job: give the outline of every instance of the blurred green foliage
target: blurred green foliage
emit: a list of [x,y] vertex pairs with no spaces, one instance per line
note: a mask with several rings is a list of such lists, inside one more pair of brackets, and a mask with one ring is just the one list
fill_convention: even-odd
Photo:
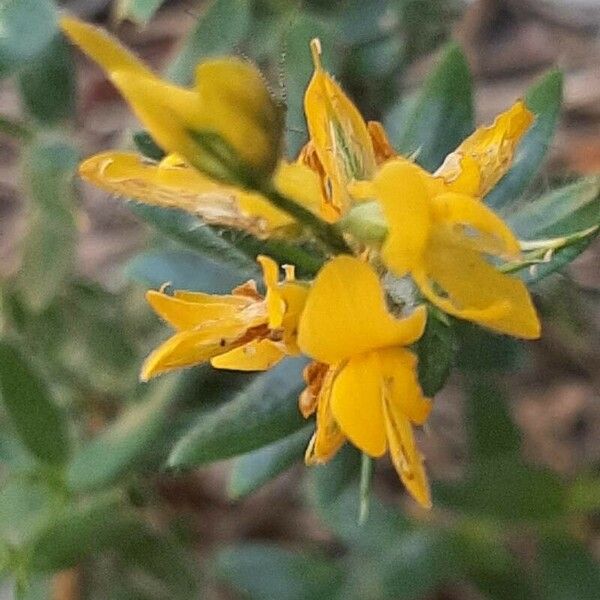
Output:
[[[303,361],[288,361],[266,375],[216,374],[206,366],[137,387],[136,372],[143,354],[161,334],[141,300],[141,288],[171,281],[175,287],[223,293],[258,272],[254,258],[264,251],[280,261],[295,263],[301,276],[312,276],[322,263],[314,248],[254,238],[205,226],[184,213],[131,204],[132,211],[154,227],[162,242],[131,260],[126,274],[144,285],[110,292],[74,273],[80,202],[73,178],[79,154],[72,135],[75,101],[75,73],[70,50],[56,29],[57,13],[50,0],[12,0],[0,5],[0,76],[12,78],[24,107],[22,122],[0,115],[1,130],[20,139],[23,181],[29,212],[20,274],[1,283],[0,326],[0,571],[21,599],[51,599],[53,573],[76,566],[85,572],[81,598],[138,600],[203,598],[205,586],[216,579],[249,600],[351,599],[364,600],[420,599],[445,586],[469,585],[491,600],[596,600],[600,586],[600,569],[588,549],[591,519],[600,508],[598,476],[592,473],[570,481],[522,461],[520,434],[510,416],[502,374],[513,369],[525,351],[519,343],[452,320],[432,310],[425,335],[418,345],[421,383],[430,395],[440,390],[453,366],[461,371],[469,436],[469,458],[464,477],[456,483],[434,482],[434,512],[414,515],[373,497],[366,524],[358,525],[360,454],[348,446],[329,464],[306,472],[303,500],[330,534],[331,543],[284,547],[262,541],[244,541],[221,549],[197,566],[193,545],[163,513],[155,482],[165,468],[182,470],[235,456],[228,491],[234,500],[250,494],[301,460],[311,429],[296,411]],[[242,51],[263,65],[275,91],[287,105],[288,151],[293,156],[306,138],[301,96],[312,71],[307,41],[316,35],[323,40],[325,63],[353,94],[369,118],[384,118],[395,146],[431,170],[474,128],[473,87],[467,63],[459,46],[448,46],[418,94],[404,94],[403,70],[422,54],[443,44],[459,5],[453,1],[385,0],[299,3],[289,0],[215,0],[204,7],[166,71],[174,81],[189,82],[198,60],[211,55]],[[519,149],[515,164],[487,199],[524,239],[570,236],[599,223],[600,187],[598,177],[577,181],[531,200],[531,187],[556,128],[562,96],[562,74],[553,71],[539,80],[524,97],[538,119]],[[548,256],[530,255],[530,268],[519,271],[532,284],[574,259],[590,242],[589,234]],[[120,17],[148,24],[161,0],[120,0],[116,10]],[[145,155],[157,159],[152,139],[138,131],[134,140]],[[516,549],[524,542],[535,547],[525,558]]]

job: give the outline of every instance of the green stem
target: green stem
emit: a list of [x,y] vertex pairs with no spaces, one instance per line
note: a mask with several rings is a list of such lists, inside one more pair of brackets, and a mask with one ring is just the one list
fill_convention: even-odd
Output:
[[3,133],[20,140],[27,141],[32,137],[32,132],[23,124],[17,121],[12,120],[2,116],[0,116],[0,133]]
[[373,461],[367,454],[363,453],[361,459],[360,491],[359,514],[358,521],[359,525],[363,525],[366,521],[369,515],[370,493],[373,468],[372,470]]
[[263,195],[275,206],[288,214],[301,224],[310,229],[318,239],[331,254],[352,254],[343,237],[334,226],[322,220],[298,203],[280,193],[275,187],[268,185],[257,191]]

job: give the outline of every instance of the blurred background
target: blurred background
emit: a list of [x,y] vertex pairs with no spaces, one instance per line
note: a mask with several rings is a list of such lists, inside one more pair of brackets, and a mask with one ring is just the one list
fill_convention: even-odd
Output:
[[[274,600],[322,598],[461,600],[596,600],[600,593],[600,245],[597,239],[573,264],[534,289],[545,324],[542,340],[524,345],[497,337],[466,339],[456,360],[458,368],[437,398],[429,426],[420,440],[434,484],[434,511],[423,515],[406,499],[390,463],[377,462],[369,520],[362,528],[357,525],[356,455],[347,450],[335,470],[307,470],[299,461],[308,430],[297,433],[295,458],[274,468],[271,455],[220,461],[182,475],[160,469],[174,439],[198,413],[216,405],[222,383],[209,369],[194,369],[178,380],[166,378],[147,390],[136,383],[140,361],[167,331],[144,303],[144,290],[167,281],[229,286],[213,266],[199,280],[197,259],[190,251],[168,244],[122,201],[71,178],[79,158],[102,150],[132,147],[132,133],[139,129],[127,107],[99,69],[50,30],[40,2],[20,0],[29,5],[20,52],[27,64],[14,70],[0,39],[0,332],[27,354],[44,384],[35,394],[50,394],[69,419],[56,425],[51,414],[39,439],[65,435],[83,449],[69,468],[69,487],[55,475],[55,464],[34,468],[3,408],[0,414],[0,566],[4,579],[0,598],[71,600],[180,598]],[[66,0],[59,7],[109,29],[151,65],[181,82],[195,57],[227,53],[251,57],[263,67],[274,90],[288,99],[288,149],[293,155],[304,141],[300,99],[310,72],[309,38],[321,37],[326,64],[368,118],[382,120],[395,140],[416,94],[453,39],[465,53],[472,73],[477,123],[488,123],[553,67],[564,73],[560,119],[542,170],[530,193],[544,193],[559,183],[600,173],[600,2],[596,0],[347,0],[343,1],[227,0]],[[227,375],[229,391],[243,388],[249,376]],[[33,49],[43,35],[52,40],[38,56]],[[177,411],[165,406],[164,397],[179,397]],[[478,494],[464,495],[464,483]]]

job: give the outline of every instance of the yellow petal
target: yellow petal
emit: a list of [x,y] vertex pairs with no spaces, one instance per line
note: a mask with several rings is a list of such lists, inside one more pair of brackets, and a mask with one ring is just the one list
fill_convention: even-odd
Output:
[[431,223],[431,211],[429,197],[420,168],[405,160],[394,159],[386,163],[379,171],[373,183],[375,196],[381,205],[388,224],[388,235],[382,248],[382,256],[386,264],[397,276],[403,276],[421,262],[423,252],[427,244]]
[[413,423],[422,425],[428,417],[432,407],[431,402],[428,398],[424,397],[418,380],[416,356],[408,350],[398,347],[377,350],[380,371],[385,388],[385,392],[394,410],[400,411]]
[[[282,162],[279,167],[274,177],[275,186],[282,193],[303,206],[315,214],[320,214],[322,204],[321,185],[319,177],[313,170],[304,164],[298,162],[292,163]],[[327,215],[320,215],[327,220]]]
[[[470,249],[447,243],[443,238],[439,240],[435,239],[427,251],[425,272],[413,272],[414,279],[426,297],[444,311],[457,317],[477,322],[495,331],[527,339],[539,338],[540,333],[540,323],[527,288],[521,280],[502,273],[484,260],[479,253]],[[431,280],[447,293],[447,298],[441,297],[432,287]]]
[[305,454],[305,464],[310,465],[321,464],[325,463],[331,459],[345,442],[345,437],[333,416],[331,405],[331,391],[333,382],[336,375],[336,367],[330,367],[325,374],[320,389],[317,400],[317,406],[316,429],[315,433],[310,441]]
[[199,64],[196,71],[196,89],[198,100],[197,118],[189,122],[193,129],[207,129],[219,133],[239,154],[246,163],[262,172],[269,174],[273,172],[278,163],[281,152],[283,127],[283,112],[270,93],[261,72],[248,61],[229,57],[208,60]]
[[353,357],[340,369],[333,383],[331,395],[331,407],[335,420],[346,437],[357,447],[370,456],[379,457],[383,455],[387,448],[383,409],[383,381],[377,352],[368,352]]
[[146,293],[146,299],[156,313],[176,329],[180,330],[191,329],[207,321],[214,320],[230,319],[241,313],[239,307],[233,304],[214,302],[191,302],[159,292],[151,290]]
[[387,311],[383,289],[376,274],[370,266],[356,258],[340,255],[327,263],[318,274],[309,293],[300,321],[298,343],[303,352],[315,359],[332,365],[354,355],[383,347],[411,344],[421,336],[425,327],[426,311],[424,307],[418,307],[408,318],[396,319]]
[[367,127],[358,110],[330,75],[323,70],[320,59],[320,44],[318,40],[312,40],[311,47],[314,63],[314,74],[306,90],[304,101],[305,113],[310,137],[326,176],[329,201],[339,212],[344,213],[350,205],[350,200],[345,186],[353,179],[370,179],[375,173],[376,164],[373,146]]
[[431,508],[431,498],[429,485],[421,454],[416,447],[412,427],[410,422],[391,396],[386,396],[384,403],[385,426],[391,460],[404,485],[414,499],[424,508]]
[[491,126],[479,128],[470,136],[451,154],[447,158],[435,174],[451,185],[453,191],[476,195],[482,197],[487,194],[509,169],[518,143],[534,121],[534,116],[521,99],[509,109],[497,117]]
[[479,237],[483,243],[478,246],[481,248],[487,248],[488,252],[509,258],[514,258],[520,256],[520,247],[518,241],[503,220],[481,202],[466,195],[455,193],[447,193],[435,197],[431,201],[432,215],[437,222],[453,226],[459,225],[470,229],[464,231],[463,238],[468,242]]
[[116,71],[124,71],[148,77],[154,77],[153,73],[132,53],[124,47],[114,38],[101,29],[71,17],[63,16],[60,20],[60,25],[62,29],[72,42],[76,44],[91,58],[95,61],[108,73]]
[[223,369],[245,371],[262,371],[267,370],[275,365],[285,356],[285,352],[279,344],[267,339],[257,339],[239,347],[211,359],[212,366],[218,369]]
[[242,295],[228,294],[226,295],[210,294],[202,292],[195,292],[184,290],[175,290],[173,294],[174,297],[188,302],[209,304],[208,303],[226,304],[237,307],[240,310],[248,306],[253,303],[254,298],[250,298]]
[[257,259],[263,271],[263,277],[267,290],[266,297],[266,301],[269,319],[269,328],[274,329],[281,327],[285,313],[286,305],[282,295],[281,296],[279,285],[279,266],[274,260],[267,256],[263,255],[259,255]]
[[162,344],[149,355],[144,362],[141,370],[140,379],[146,381],[157,375],[177,369],[188,367],[202,363],[217,355],[228,351],[235,346],[246,331],[244,323],[226,322],[211,322],[212,325],[183,331],[177,333]]

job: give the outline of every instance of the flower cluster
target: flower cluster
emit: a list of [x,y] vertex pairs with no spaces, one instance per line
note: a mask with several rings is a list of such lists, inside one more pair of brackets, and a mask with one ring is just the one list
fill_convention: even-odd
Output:
[[306,387],[298,403],[305,418],[316,413],[316,430],[305,454],[308,465],[327,462],[347,440],[373,458],[388,454],[408,492],[425,508],[432,504],[422,456],[415,443],[413,425],[423,425],[431,411],[431,400],[424,396],[417,374],[417,358],[411,347],[424,333],[428,303],[456,318],[472,321],[493,331],[527,339],[540,337],[540,324],[528,291],[521,280],[504,273],[501,265],[519,258],[520,246],[507,224],[481,201],[508,170],[519,141],[533,122],[533,115],[520,100],[488,126],[478,129],[450,154],[435,173],[427,172],[410,159],[396,154],[380,122],[365,122],[356,107],[322,66],[319,41],[311,42],[315,71],[305,93],[305,111],[310,139],[293,162],[281,157],[281,110],[254,65],[234,58],[208,60],[198,65],[193,89],[184,89],[161,80],[106,33],[71,18],[63,18],[62,27],[69,37],[102,66],[166,156],[155,162],[134,153],[106,152],[83,161],[79,171],[86,180],[110,192],[160,206],[177,208],[193,213],[207,223],[242,230],[260,238],[281,237],[301,239],[312,235],[329,256],[313,281],[296,281],[293,266],[284,266],[285,278],[281,282],[278,264],[267,256],[259,256],[266,292],[263,296],[251,280],[225,295],[163,290],[147,292],[149,305],[177,331],[148,357],[142,368],[142,379],[209,360],[216,369],[266,370],[288,355],[305,355],[312,360],[305,370]]

